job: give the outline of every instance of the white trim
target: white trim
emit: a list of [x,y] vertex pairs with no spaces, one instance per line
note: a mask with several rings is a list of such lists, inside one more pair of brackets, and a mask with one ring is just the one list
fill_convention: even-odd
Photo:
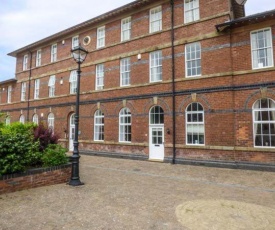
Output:
[[48,116],[47,120],[48,124],[48,128],[51,128],[53,132],[54,130],[54,124],[55,118],[53,113],[49,113]]
[[[131,143],[132,137],[132,117],[131,110],[129,108],[125,107],[126,108],[122,108],[119,113],[119,142],[127,143]],[[130,138],[131,140],[129,141],[124,139],[126,139],[126,138],[122,139],[121,136],[123,134],[127,134],[127,139],[128,138],[128,134],[130,134]],[[126,118],[126,117],[130,118],[130,123],[126,122],[121,122],[121,118]],[[127,127],[130,126],[131,128],[131,132],[125,132],[125,127]],[[122,131],[122,126],[124,131],[123,133]]]
[[40,84],[40,79],[35,79],[34,86],[34,99],[39,99]]
[[[195,43],[190,43],[185,45],[185,75],[187,78],[192,77],[196,77],[201,76],[202,69],[201,60],[202,62],[201,55],[201,46],[200,42],[193,42]],[[190,76],[189,74],[188,76],[188,62],[198,61],[199,59],[200,61],[200,74],[198,74],[192,75],[192,72]],[[192,52],[190,52],[190,59],[187,58],[188,56],[187,48],[190,47],[192,50],[191,46],[195,45],[195,56],[196,56],[196,51],[197,45],[198,43],[200,50],[199,48],[200,56],[198,59],[197,57],[193,58],[192,60],[191,55]],[[194,69],[198,70],[198,68],[197,64]],[[192,71],[192,68],[191,69]]]
[[[184,0],[184,22],[185,24],[188,23],[196,21],[200,19],[200,4],[199,0]],[[188,13],[191,13],[191,19],[189,20],[187,20]],[[194,3],[197,2],[197,7],[194,7]],[[191,2],[192,2],[193,6],[191,9]]]
[[72,38],[72,49],[73,49],[78,46],[79,46],[79,36],[78,35],[73,37]]
[[11,103],[12,90],[12,86],[10,85],[9,84],[7,91],[7,103]]
[[105,47],[105,26],[104,26],[97,28],[97,49],[104,47]]
[[95,82],[96,80],[95,85],[95,90],[102,90],[104,87],[104,64],[97,64],[96,67],[96,75]]
[[42,52],[40,48],[38,51],[37,49],[36,58],[36,67],[37,67],[41,66]]
[[48,85],[49,89],[49,97],[54,97],[55,95],[55,75],[51,75],[49,79]]
[[[263,28],[263,29],[255,30],[250,32],[250,40],[251,46],[250,44],[251,54],[251,65],[253,70],[273,67],[274,65],[273,48],[272,30],[273,29],[271,27]],[[256,67],[254,67],[253,58],[253,51],[256,51],[260,49],[261,48],[255,47],[257,48],[253,49],[253,40],[252,36],[257,32],[261,32],[259,31],[268,31],[268,35],[266,36],[269,36],[270,46],[267,46],[261,49],[268,50],[270,50],[271,54],[270,55],[272,60],[271,61],[270,65],[259,67],[260,62],[257,62],[258,66]],[[267,59],[267,56],[266,57]]]
[[23,71],[28,69],[28,54],[26,54],[25,56],[24,54],[23,61]]
[[51,62],[56,62],[57,60],[57,43],[53,44],[52,43],[51,50]]
[[[101,110],[97,110],[94,114],[94,141],[99,141],[103,142],[104,140],[104,114]],[[101,132],[100,128],[99,130],[98,134],[99,133],[98,137],[103,136],[103,139],[96,139],[97,135],[96,134],[96,127],[103,127],[103,132]],[[96,122],[97,119],[100,119],[101,122],[103,119],[103,122],[99,123]],[[98,114],[99,113],[101,114]]]
[[[150,53],[150,71],[150,83],[155,82],[161,82],[163,78],[162,73],[162,50],[158,50]],[[160,76],[161,79],[156,79],[158,75],[157,73],[152,73],[153,68],[154,69],[158,70],[160,68],[161,71]],[[157,58],[155,61],[156,56]],[[153,66],[152,64],[153,61]],[[156,62],[156,66],[155,64]]]
[[[120,60],[120,85],[121,87],[125,86],[129,86],[130,85],[131,75],[130,77],[131,73],[131,70],[130,57],[126,58],[124,58]],[[128,84],[123,84],[123,82],[125,82],[126,76],[128,80],[126,82],[128,82]]]
[[26,99],[26,82],[22,82],[21,85],[21,101],[25,101]]
[[[162,6],[160,6],[150,9],[149,26],[149,32],[152,33],[157,32],[162,30]],[[156,24],[158,28],[155,28],[155,26]]]
[[76,94],[77,88],[77,72],[76,70],[72,70],[70,74],[70,80],[69,78],[70,86],[70,94]]
[[[126,41],[131,39],[131,17],[128,17],[121,20],[121,41]],[[125,35],[124,32],[128,35],[127,36],[123,36]]]

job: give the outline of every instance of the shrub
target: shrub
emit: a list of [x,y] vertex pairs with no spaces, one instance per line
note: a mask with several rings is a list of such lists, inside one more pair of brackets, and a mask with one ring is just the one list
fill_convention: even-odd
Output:
[[66,154],[66,149],[61,146],[57,144],[49,144],[47,148],[46,148],[42,157],[43,166],[56,166],[68,163],[68,158]]
[[42,123],[40,123],[34,130],[34,140],[36,141],[38,140],[40,144],[39,149],[40,151],[44,151],[50,143],[51,144],[56,144],[58,143],[59,135],[53,133],[52,129],[48,128]]
[[[32,136],[28,134],[14,133],[8,133],[4,134],[0,134],[0,175],[13,173],[25,171],[26,168],[34,158],[33,155],[38,154],[38,143],[33,141]],[[38,157],[36,157],[35,164],[39,163]],[[41,165],[41,160],[40,163]]]

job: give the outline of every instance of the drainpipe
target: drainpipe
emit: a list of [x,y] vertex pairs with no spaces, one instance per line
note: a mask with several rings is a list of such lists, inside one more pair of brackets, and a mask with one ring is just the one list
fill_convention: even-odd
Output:
[[27,120],[29,123],[29,116],[30,100],[30,93],[31,83],[32,67],[32,53],[33,52],[29,51],[30,55],[30,67],[29,74],[29,78],[28,82],[29,81],[28,91],[28,95],[27,110]]
[[171,7],[171,39],[172,57],[172,115],[173,137],[172,136],[173,142],[173,153],[172,164],[175,164],[176,156],[176,120],[175,101],[175,55],[174,38],[175,40],[174,33],[174,0],[172,0],[170,1]]

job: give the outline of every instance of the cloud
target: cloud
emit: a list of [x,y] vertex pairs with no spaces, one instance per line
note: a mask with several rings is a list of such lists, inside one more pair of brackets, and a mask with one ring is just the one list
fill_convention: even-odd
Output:
[[[0,11],[0,29],[1,33],[0,42],[0,81],[14,77],[15,63],[15,59],[6,55],[8,53],[37,41],[58,32],[102,14],[128,3],[132,2],[134,0],[105,0],[101,2],[93,0],[79,0],[75,1],[61,0],[44,0],[40,1],[34,0],[0,0],[1,4]],[[248,0],[246,4],[246,11],[247,15],[268,10],[275,9],[275,0]]]

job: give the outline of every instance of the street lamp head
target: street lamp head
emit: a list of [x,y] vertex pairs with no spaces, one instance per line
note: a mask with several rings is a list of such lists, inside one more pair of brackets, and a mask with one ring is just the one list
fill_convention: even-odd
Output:
[[83,63],[88,53],[89,52],[85,49],[79,44],[79,46],[75,47],[71,50],[71,52],[75,61],[80,64]]

